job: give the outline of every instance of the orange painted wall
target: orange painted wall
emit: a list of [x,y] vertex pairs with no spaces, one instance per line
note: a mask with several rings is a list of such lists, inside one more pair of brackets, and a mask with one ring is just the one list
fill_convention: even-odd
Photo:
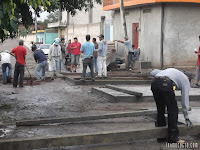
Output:
[[[125,7],[129,6],[133,6],[137,5],[146,4],[156,3],[165,2],[178,2],[193,3],[200,3],[200,0],[124,0],[124,5]],[[116,0],[116,3],[111,5],[107,5],[105,4],[103,8],[103,10],[109,10],[116,9],[120,7],[119,0]],[[112,3],[113,0],[104,0],[106,3],[106,1],[110,1]]]

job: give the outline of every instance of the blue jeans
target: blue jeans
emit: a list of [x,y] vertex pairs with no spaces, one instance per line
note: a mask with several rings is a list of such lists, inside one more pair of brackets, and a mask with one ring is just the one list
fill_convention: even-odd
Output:
[[61,70],[64,70],[65,68],[65,61],[66,63],[65,57],[64,57],[61,62]]
[[11,78],[12,74],[12,65],[9,63],[3,63],[2,66],[3,82],[3,83],[7,83],[7,73],[6,70],[8,66],[8,77]]
[[[45,70],[47,65],[47,61],[43,61],[43,62],[36,65],[35,72],[36,79],[38,80],[43,79],[41,80],[45,79]],[[42,77],[40,77],[40,72],[42,68]]]
[[54,74],[57,74],[55,73],[60,71],[60,57],[52,57],[52,61],[53,69]]
[[94,68],[96,74],[98,71],[97,58],[98,57],[94,57]]

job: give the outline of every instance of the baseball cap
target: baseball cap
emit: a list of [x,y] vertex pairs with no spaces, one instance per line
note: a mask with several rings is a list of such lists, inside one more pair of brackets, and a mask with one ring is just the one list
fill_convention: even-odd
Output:
[[129,39],[128,36],[123,37],[126,39]]
[[101,34],[97,37],[102,38],[104,38],[104,36],[105,35]]

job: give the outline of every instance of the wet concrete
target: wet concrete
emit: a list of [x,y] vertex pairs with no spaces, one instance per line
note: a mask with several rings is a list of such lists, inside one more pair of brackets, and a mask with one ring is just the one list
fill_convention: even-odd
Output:
[[[75,86],[69,82],[58,78],[52,82],[48,82],[37,85],[14,89],[11,85],[2,85],[0,82],[0,106],[6,104],[11,105],[10,109],[0,109],[0,121],[5,127],[0,127],[1,131],[9,133],[3,138],[18,137],[26,137],[38,135],[59,135],[65,133],[88,132],[92,131],[109,130],[121,128],[138,128],[139,126],[144,127],[153,125],[150,120],[146,122],[143,121],[136,124],[135,121],[130,118],[128,121],[122,120],[115,122],[108,120],[108,122],[96,122],[91,123],[81,124],[73,125],[75,124],[56,126],[54,125],[50,126],[46,126],[31,128],[21,128],[17,129],[13,124],[17,120],[40,118],[66,117],[94,115],[97,114],[104,114],[112,112],[122,112],[135,111],[143,109],[147,109],[156,108],[155,103],[150,102],[140,103],[132,103],[134,104],[126,103],[110,103],[107,99],[100,96],[95,95],[91,93],[91,88],[94,86]],[[154,141],[148,140],[146,142],[140,142],[132,144],[104,146],[88,148],[81,148],[84,149],[92,149],[97,150],[102,149],[104,150],[109,149],[113,150],[122,149],[128,150],[129,149],[135,149],[140,150],[140,147],[145,149],[144,143],[146,143],[152,146],[152,150],[156,150],[160,145]],[[28,50],[27,60],[27,64],[29,68],[32,75],[34,76],[35,63],[32,56],[32,52]],[[18,45],[17,41],[13,40],[9,40],[0,48],[12,50],[11,49]],[[193,106],[200,107],[200,102],[191,102],[190,105]],[[52,73],[47,71],[47,76],[51,77]],[[29,77],[27,71],[25,73],[26,77]],[[67,148],[56,148],[59,149],[69,149]],[[12,60],[14,67],[14,60]],[[11,47],[5,46],[6,44]],[[0,136],[4,134],[0,134]]]

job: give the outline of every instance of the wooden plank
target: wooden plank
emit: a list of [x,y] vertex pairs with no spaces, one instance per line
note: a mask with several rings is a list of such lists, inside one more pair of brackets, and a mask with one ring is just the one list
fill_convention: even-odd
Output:
[[138,111],[130,112],[114,113],[102,115],[87,116],[81,117],[63,118],[50,118],[46,119],[28,120],[18,121],[16,122],[16,126],[33,126],[42,124],[59,123],[71,123],[85,121],[97,120],[104,119],[119,118],[128,117],[132,117],[146,115],[154,115],[158,112],[155,110],[147,110],[143,111]]

